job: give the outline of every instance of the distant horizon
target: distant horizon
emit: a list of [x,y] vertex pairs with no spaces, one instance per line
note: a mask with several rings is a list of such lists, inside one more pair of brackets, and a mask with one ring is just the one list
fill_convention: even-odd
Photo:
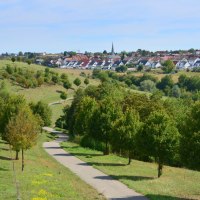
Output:
[[[104,49],[104,50],[100,51],[92,51],[94,52],[88,51],[86,50],[82,52],[78,52],[74,50],[65,50],[61,52],[56,52],[40,51],[22,51],[20,50],[16,52],[0,52],[0,54],[6,54],[4,53],[13,54],[11,53],[15,54],[18,54],[20,52],[25,53],[29,52],[34,53],[41,53],[54,54],[58,54],[66,52],[64,51],[69,52],[74,52],[84,54],[85,52],[92,53],[103,53],[103,51],[106,50],[108,52],[106,53],[111,53],[111,50],[108,50]],[[187,51],[191,49],[195,49],[193,50],[197,51],[199,50],[200,52],[200,48],[192,48],[192,47],[188,49],[169,49],[171,50],[159,49],[154,51],[147,49],[143,49],[139,48],[139,49],[151,52],[166,51],[170,52],[171,51]],[[137,52],[138,48],[137,50],[129,50],[131,51],[124,50],[116,52],[115,50],[115,53],[118,54],[124,51],[128,53],[131,52]]]
[[0,52],[16,52],[20,51],[27,52],[47,52],[51,53],[56,52],[72,51],[89,52],[101,52],[105,50],[110,51],[112,42],[114,43],[116,52],[127,51],[135,51],[138,49],[145,49],[151,51],[159,51],[183,49],[187,50],[191,48],[197,49],[200,48],[199,40],[200,30],[200,14],[199,9],[200,5],[200,1],[196,0],[172,0],[164,1],[156,0],[152,1],[148,0],[142,0],[138,1],[128,0],[124,2],[123,0],[103,0],[99,1],[87,0],[76,0],[72,1],[58,0],[37,0],[33,1],[13,0],[0,0],[0,24],[1,28],[0,35],[0,43],[1,47]]

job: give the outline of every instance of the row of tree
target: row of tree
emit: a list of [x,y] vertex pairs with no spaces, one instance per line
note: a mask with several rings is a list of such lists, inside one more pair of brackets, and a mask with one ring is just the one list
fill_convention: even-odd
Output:
[[152,75],[146,73],[141,76],[142,77],[135,76],[132,74],[128,74],[120,75],[114,72],[108,71],[93,70],[93,77],[95,78],[99,78],[102,82],[111,80],[112,81],[118,81],[124,84],[128,87],[137,90],[153,93],[160,91],[163,95],[179,98],[190,98],[194,100],[200,100],[199,92],[197,91],[200,91],[200,77],[196,76],[189,77],[185,75],[180,75],[177,83],[175,83],[171,75],[168,75],[164,76],[159,82],[158,78]]
[[[154,94],[150,97],[124,90],[120,85],[106,82],[97,87],[93,86],[89,86],[84,90],[78,89],[71,106],[64,108],[64,115],[57,121],[57,125],[68,129],[72,137],[81,136],[81,145],[101,150],[107,155],[111,151],[129,158],[129,165],[132,158],[148,161],[154,161],[158,163],[158,178],[162,173],[162,168],[164,164],[175,166],[185,166],[194,169],[200,170],[200,160],[199,156],[200,152],[200,131],[198,123],[200,122],[200,102],[193,103],[192,101],[174,99],[162,100],[159,95]],[[191,104],[191,109],[188,108]]]

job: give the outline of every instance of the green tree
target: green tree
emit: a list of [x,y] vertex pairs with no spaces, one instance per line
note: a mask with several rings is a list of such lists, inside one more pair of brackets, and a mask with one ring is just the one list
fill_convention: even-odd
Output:
[[174,85],[172,89],[172,96],[178,98],[182,97],[181,96],[181,91],[178,85]]
[[68,77],[66,73],[62,73],[60,77],[61,77],[62,81],[68,80]]
[[140,152],[144,154],[144,155],[153,156],[158,164],[158,177],[162,176],[162,171],[164,163],[166,162],[177,152],[179,143],[179,133],[174,123],[167,114],[163,112],[155,111],[149,117],[146,121],[144,125],[143,130],[138,134],[137,135],[137,144],[140,151]]
[[59,83],[60,79],[58,75],[56,74],[55,73],[52,77],[52,82],[55,84]]
[[48,104],[45,103],[41,101],[37,102],[39,103],[31,103],[30,106],[32,110],[35,115],[39,115],[43,122],[43,125],[46,126],[50,126],[51,124],[52,111],[48,105]]
[[113,129],[112,140],[113,147],[120,148],[120,150],[122,150],[128,152],[128,157],[129,159],[128,164],[129,166],[131,162],[131,158],[135,155],[134,154],[136,147],[136,143],[135,138],[138,133],[139,132],[141,127],[141,123],[139,119],[139,113],[132,109],[127,109],[124,114],[121,115],[121,116],[116,122]]
[[107,55],[108,54],[106,50],[105,51],[104,49],[103,54]]
[[63,87],[66,89],[70,89],[72,85],[71,84],[69,81],[70,80],[65,80],[63,83]]
[[140,83],[140,87],[142,91],[147,91],[153,93],[156,91],[156,86],[155,82],[154,82],[150,80],[145,80]]
[[16,61],[15,57],[12,57],[11,60],[13,63]]
[[157,85],[157,86],[159,89],[164,91],[166,95],[170,95],[168,94],[170,93],[172,88],[174,84],[173,80],[171,75],[167,75],[165,76],[161,79],[161,80]]
[[19,96],[13,95],[12,96],[7,93],[1,93],[0,100],[0,132],[3,139],[7,139],[5,137],[6,131],[6,127],[10,119],[16,115],[19,111],[20,110],[26,105],[26,102],[23,96],[17,95]]
[[61,99],[66,100],[67,98],[67,93],[65,92],[61,92],[60,97]]
[[120,66],[115,68],[117,69],[115,69],[117,73],[118,72],[126,72],[127,71],[127,67],[124,65]]
[[83,97],[83,98],[78,105],[76,110],[75,117],[74,130],[75,134],[81,135],[85,135],[89,133],[89,129],[90,125],[92,122],[91,120],[95,110],[97,109],[97,103],[94,98],[93,98],[86,96],[87,97]]
[[26,61],[28,65],[31,65],[32,61],[29,59]]
[[84,81],[84,84],[87,85],[89,84],[89,79],[87,77]]
[[145,68],[144,67],[143,65],[139,65],[137,68],[137,71],[141,71]]
[[163,64],[163,68],[162,68],[165,73],[169,73],[173,71],[175,68],[175,66],[172,60],[166,60]]
[[76,78],[73,83],[77,86],[77,87],[81,85],[81,80],[78,78]]
[[64,51],[64,56],[67,56],[67,51]]
[[200,101],[198,101],[192,106],[191,110],[187,115],[187,117],[182,127],[181,128],[181,144],[180,149],[182,161],[187,167],[197,170],[200,170],[200,156],[199,158],[200,152],[200,125],[199,127],[200,121]]
[[99,108],[95,111],[91,121],[93,122],[90,125],[90,134],[93,138],[102,142],[104,142],[105,146],[104,155],[108,155],[110,151],[110,145],[112,133],[114,122],[118,119],[119,115],[121,109],[113,99],[109,97],[106,98],[100,102],[100,104]]
[[38,119],[33,115],[31,111],[28,107],[24,107],[24,108],[20,110],[18,114],[11,118],[6,128],[6,136],[7,140],[16,152],[18,152],[22,149],[22,172],[24,169],[24,150],[30,149],[35,143],[36,143],[38,134],[40,131],[40,127],[38,121]]

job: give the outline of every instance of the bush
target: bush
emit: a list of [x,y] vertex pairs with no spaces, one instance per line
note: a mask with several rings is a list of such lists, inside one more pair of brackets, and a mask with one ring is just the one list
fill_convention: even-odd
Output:
[[127,71],[127,67],[125,65],[121,65],[123,66],[120,66],[116,68],[116,72],[126,72]]
[[86,76],[85,72],[82,72],[81,71],[80,76],[85,77],[86,77]]
[[73,83],[77,86],[80,86],[81,84],[81,80],[78,78],[76,78]]
[[66,100],[67,98],[67,93],[65,92],[61,92],[60,97],[61,99]]
[[89,83],[89,79],[87,77],[84,81],[84,84],[88,85]]

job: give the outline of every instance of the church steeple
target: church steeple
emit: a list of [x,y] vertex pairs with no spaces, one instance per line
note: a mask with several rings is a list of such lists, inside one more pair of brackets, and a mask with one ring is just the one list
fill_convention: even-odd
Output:
[[113,57],[115,55],[113,41],[112,44],[112,46],[111,53]]

